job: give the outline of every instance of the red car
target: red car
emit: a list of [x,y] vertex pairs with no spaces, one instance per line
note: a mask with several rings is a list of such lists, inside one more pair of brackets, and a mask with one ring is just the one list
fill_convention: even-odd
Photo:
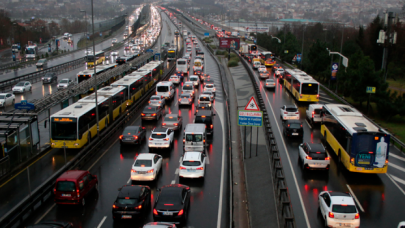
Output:
[[98,179],[96,175],[92,175],[89,171],[75,170],[70,170],[62,174],[57,180],[55,184],[54,193],[54,200],[56,204],[79,204],[83,206],[85,205],[85,197],[93,190],[98,190]]

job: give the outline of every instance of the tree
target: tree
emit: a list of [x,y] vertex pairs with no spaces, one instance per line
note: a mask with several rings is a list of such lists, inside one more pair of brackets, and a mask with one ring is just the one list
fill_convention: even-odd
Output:
[[303,58],[309,60],[304,63],[304,67],[306,72],[310,74],[318,75],[321,72],[325,71],[326,69],[330,69],[330,58],[327,50],[326,49],[326,44],[318,39],[317,39],[315,43],[311,46],[307,56],[307,58]]

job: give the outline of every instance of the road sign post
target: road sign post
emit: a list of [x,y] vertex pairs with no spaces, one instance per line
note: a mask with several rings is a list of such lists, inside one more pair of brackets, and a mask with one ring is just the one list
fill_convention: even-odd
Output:
[[367,103],[367,114],[369,114],[369,110],[370,104],[371,94],[375,94],[376,92],[376,87],[367,87],[366,89],[366,93],[370,94],[369,95]]
[[[246,131],[246,126],[250,126],[251,127],[250,138],[250,158],[251,156],[251,149],[252,141],[253,127],[262,127],[263,123],[263,113],[259,108],[256,101],[255,101],[254,97],[251,97],[244,110],[238,110],[238,125],[241,126],[245,126],[244,149],[245,147],[244,154],[244,158],[246,158],[246,140],[247,136]],[[258,143],[258,128],[257,130],[257,137],[256,144],[259,144]],[[256,157],[257,155],[257,145],[256,146]]]

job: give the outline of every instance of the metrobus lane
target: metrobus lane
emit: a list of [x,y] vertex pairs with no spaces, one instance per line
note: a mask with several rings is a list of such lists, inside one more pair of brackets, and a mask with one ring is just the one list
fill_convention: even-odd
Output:
[[[261,92],[266,104],[273,130],[275,134],[279,150],[285,149],[285,153],[281,153],[281,157],[283,162],[285,173],[293,172],[292,177],[296,180],[288,180],[288,186],[290,190],[290,196],[292,193],[292,185],[296,185],[295,188],[299,189],[299,201],[293,202],[294,212],[300,207],[300,201],[304,203],[303,214],[308,222],[310,227],[324,227],[324,221],[318,209],[318,196],[321,191],[336,191],[349,192],[353,193],[356,199],[357,208],[360,213],[360,222],[363,227],[395,227],[403,218],[400,212],[400,207],[405,201],[405,196],[387,174],[370,174],[350,172],[344,167],[338,164],[338,158],[328,146],[327,151],[331,155],[329,171],[313,170],[302,170],[302,164],[298,162],[299,158],[298,149],[299,145],[304,142],[319,143],[323,143],[319,125],[310,126],[306,120],[306,115],[305,110],[309,107],[307,103],[297,102],[275,77],[276,87],[274,91],[265,89],[263,87],[264,80],[259,79],[256,72],[256,82],[260,84]],[[286,138],[283,134],[282,122],[280,118],[280,107],[284,105],[297,105],[304,131],[304,137],[295,139],[291,138]]]
[[[150,210],[147,216],[136,221],[120,222],[114,223],[111,216],[112,205],[118,193],[117,189],[122,186],[127,184],[131,184],[130,178],[131,167],[137,154],[149,152],[147,144],[148,140],[139,146],[128,146],[124,148],[120,146],[119,139],[121,131],[112,134],[104,149],[100,150],[100,155],[87,164],[84,169],[88,169],[93,174],[97,175],[99,180],[99,191],[91,194],[84,207],[64,206],[51,204],[40,213],[36,213],[35,217],[30,220],[30,224],[40,221],[51,220],[72,221],[76,227],[96,227],[104,220],[103,227],[140,227],[145,223],[152,220],[152,211]],[[188,217],[187,226],[200,227],[215,227],[216,221],[220,184],[220,177],[223,149],[223,131],[222,127],[223,116],[219,117],[213,119],[215,127],[214,132],[215,137],[210,140],[207,150],[207,162],[205,175],[204,179],[189,180],[181,181],[180,184],[185,184],[191,187],[191,198],[190,213]],[[133,184],[149,185],[153,194],[152,199],[156,199],[156,188],[166,185],[179,183],[178,174],[179,162],[183,154],[182,129],[175,136],[174,145],[172,151],[164,150],[154,150],[153,153],[157,153],[163,156],[163,160],[161,172],[155,181],[151,182],[134,182]],[[179,113],[183,118],[183,126],[193,122],[195,109],[196,100],[191,108],[178,107],[176,101],[181,93],[181,89],[176,86],[176,94],[173,101],[169,102],[166,106],[165,113]],[[141,125],[147,128],[147,139],[153,128],[161,125],[161,120],[157,121],[141,121],[140,116],[140,112],[129,122],[129,125]],[[219,95],[215,105],[216,109],[224,104]],[[221,114],[223,109],[218,110],[217,115]],[[200,90],[196,87],[196,93],[199,94]]]

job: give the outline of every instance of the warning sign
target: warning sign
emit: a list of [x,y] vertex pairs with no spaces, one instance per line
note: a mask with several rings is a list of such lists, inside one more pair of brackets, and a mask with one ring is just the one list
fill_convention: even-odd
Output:
[[255,97],[251,97],[251,98],[245,107],[244,111],[245,110],[252,111],[260,111],[259,107],[258,107],[257,103],[254,98]]

